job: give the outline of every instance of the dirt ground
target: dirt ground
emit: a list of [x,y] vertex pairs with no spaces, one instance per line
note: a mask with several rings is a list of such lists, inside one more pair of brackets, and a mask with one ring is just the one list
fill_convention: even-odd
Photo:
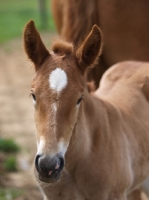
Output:
[[[41,195],[39,191],[32,172],[32,165],[35,153],[36,153],[36,140],[35,133],[34,114],[34,109],[32,104],[32,100],[29,96],[30,92],[30,88],[32,77],[34,73],[34,69],[30,62],[27,58],[24,52],[22,42],[22,38],[8,42],[7,44],[0,46],[0,107],[1,111],[0,118],[0,137],[9,138],[13,138],[18,145],[21,146],[21,151],[16,156],[17,158],[19,171],[15,173],[10,173],[4,174],[0,173],[0,189],[5,188],[15,188],[23,191],[23,195],[15,200],[34,200],[32,199],[40,200],[42,199]],[[55,34],[43,33],[42,37],[47,46],[47,48],[50,47],[50,42],[55,38]],[[8,199],[10,200],[13,198],[9,197]]]
[[[36,181],[34,179],[33,172],[32,172],[34,156],[36,152],[36,141],[35,132],[34,115],[33,117],[34,109],[32,104],[32,100],[29,96],[30,92],[30,86],[32,78],[34,71],[33,67],[26,57],[22,47],[22,39],[16,39],[5,44],[0,47],[0,107],[1,111],[0,118],[0,137],[13,138],[17,144],[21,146],[21,150],[19,154],[17,154],[17,158],[19,171],[15,173],[0,174],[0,189],[4,189],[13,188],[23,191],[23,194],[16,198],[14,200],[41,200],[42,198],[41,194],[38,189]],[[50,47],[50,44],[56,36],[55,34],[43,33],[42,37],[47,47]],[[6,199],[11,200],[15,198],[13,198],[9,197]],[[147,200],[145,197],[143,200]]]

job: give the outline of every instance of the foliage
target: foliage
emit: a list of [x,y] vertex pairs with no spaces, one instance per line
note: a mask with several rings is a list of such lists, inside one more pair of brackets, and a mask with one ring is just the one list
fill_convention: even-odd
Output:
[[[41,30],[42,28],[40,20],[39,3],[39,1],[37,0],[31,0],[33,1],[27,0],[1,0],[0,1],[0,43],[3,43],[13,38],[17,37],[21,37],[24,27],[27,22],[32,19],[35,21],[37,28]],[[50,1],[48,0],[46,0],[47,11],[48,21],[48,25],[47,30],[54,30],[54,24],[52,19],[52,15],[50,9]]]
[[7,153],[12,152],[10,153],[17,152],[20,150],[20,149],[18,145],[11,139],[6,139],[0,138],[0,151],[7,152]]
[[23,191],[22,193],[22,190],[14,189],[6,189],[2,188],[4,189],[0,189],[0,200],[9,200],[7,199],[12,200],[13,200],[13,199],[18,197],[22,195]]
[[17,171],[17,162],[15,157],[13,156],[8,156],[5,161],[4,164],[5,169],[9,171]]
[[[4,151],[2,152],[7,153],[6,156],[6,157],[3,163],[2,164],[7,171],[17,171],[17,163],[14,153],[18,152],[20,149],[20,148],[12,139],[8,139],[0,138],[0,151]],[[8,154],[9,153],[11,154]]]

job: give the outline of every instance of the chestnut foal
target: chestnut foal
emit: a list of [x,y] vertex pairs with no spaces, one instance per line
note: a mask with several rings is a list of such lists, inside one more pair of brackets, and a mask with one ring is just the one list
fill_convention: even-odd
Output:
[[54,43],[51,52],[46,49],[32,20],[25,26],[24,37],[24,42],[25,50],[28,56],[34,64],[36,73],[33,79],[31,93],[35,110],[35,119],[37,130],[37,153],[35,159],[35,174],[46,199],[53,200],[123,200],[127,200],[129,195],[139,188],[144,180],[148,177],[149,171],[149,102],[149,63],[125,62],[117,64],[107,71],[101,80],[101,84],[98,90],[91,94],[88,93],[86,81],[86,74],[90,67],[94,65],[98,57],[101,53],[102,43],[102,37],[100,29],[95,25],[83,43],[78,48],[74,48],[72,44],[60,40]]

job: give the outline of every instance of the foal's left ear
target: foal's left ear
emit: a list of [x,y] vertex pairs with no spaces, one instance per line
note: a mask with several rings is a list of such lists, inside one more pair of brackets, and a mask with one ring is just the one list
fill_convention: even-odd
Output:
[[102,49],[102,34],[100,28],[96,25],[95,24],[92,28],[91,32],[88,35],[85,40],[82,44],[78,49],[76,52],[76,57],[80,66],[83,70],[86,70],[87,67],[94,64],[101,53]]
[[24,30],[24,44],[25,50],[28,56],[35,65],[35,69],[38,70],[38,69],[46,57],[49,56],[49,52],[48,51],[44,45],[36,28],[34,24],[34,20],[33,22],[32,20],[28,22]]

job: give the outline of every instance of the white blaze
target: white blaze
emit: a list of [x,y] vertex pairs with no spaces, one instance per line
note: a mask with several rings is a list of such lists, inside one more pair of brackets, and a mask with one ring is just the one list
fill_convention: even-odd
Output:
[[[49,76],[49,85],[51,89],[59,95],[59,94],[67,85],[67,75],[65,71],[60,68],[55,68],[57,69],[53,70]],[[50,151],[51,158],[52,157],[56,156],[54,155],[61,152],[63,156],[64,156],[67,150],[67,146],[64,142],[62,138],[58,143],[58,145],[57,149],[54,150],[54,152]],[[51,107],[51,119],[52,121],[51,126],[52,124],[54,128],[54,132],[56,132],[56,115],[58,107],[58,104],[55,102],[54,102]],[[38,152],[41,152],[44,145],[45,145],[45,141],[41,138],[38,150]]]
[[68,146],[66,146],[63,140],[64,139],[61,139],[58,144],[58,152],[61,152],[64,157],[65,155],[65,154],[67,150]]
[[67,76],[65,71],[59,68],[55,68],[57,69],[53,70],[49,76],[49,81],[50,87],[54,90],[56,90],[54,91],[58,93],[60,92],[66,87],[67,83]]
[[43,154],[44,153],[43,150],[45,146],[45,140],[43,136],[41,136],[40,139],[39,143],[37,147],[38,149],[37,154]]
[[54,112],[58,111],[57,110],[57,106],[55,102],[52,107],[53,107]]

